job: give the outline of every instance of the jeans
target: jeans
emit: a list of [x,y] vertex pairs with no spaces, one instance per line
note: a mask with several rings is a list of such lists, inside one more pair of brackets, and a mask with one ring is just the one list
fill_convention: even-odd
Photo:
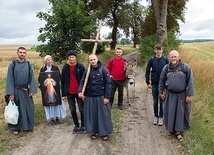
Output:
[[[162,117],[163,119],[163,105],[162,107],[163,100],[159,97],[158,86],[159,85],[152,85],[152,89],[153,103],[154,112],[154,116],[158,117]],[[159,115],[158,112],[158,100],[159,102]]]
[[75,99],[76,99],[78,106],[80,114],[81,120],[81,126],[84,126],[84,101],[83,103],[82,99],[79,98],[77,94],[70,94],[68,93],[67,97],[70,110],[75,126],[79,127],[79,123],[77,114],[76,109],[76,104]]
[[118,106],[121,106],[123,102],[123,96],[124,86],[125,80],[116,81],[112,79],[112,84],[111,95],[110,102],[112,107],[114,101],[114,97],[117,87],[118,89]]

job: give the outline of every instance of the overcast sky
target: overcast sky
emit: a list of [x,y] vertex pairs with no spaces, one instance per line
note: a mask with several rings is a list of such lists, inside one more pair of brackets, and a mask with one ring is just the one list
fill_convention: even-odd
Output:
[[[0,0],[0,22],[1,20],[0,29],[0,44],[38,44],[37,38],[39,34],[38,30],[40,27],[44,27],[45,22],[39,21],[41,20],[35,16],[40,11],[44,11],[51,7],[49,5],[47,0]],[[191,1],[187,3],[187,10],[185,15],[186,23],[180,23],[180,29],[182,34],[181,39],[214,39],[214,0],[188,0]],[[101,27],[101,35],[105,34],[106,29]]]

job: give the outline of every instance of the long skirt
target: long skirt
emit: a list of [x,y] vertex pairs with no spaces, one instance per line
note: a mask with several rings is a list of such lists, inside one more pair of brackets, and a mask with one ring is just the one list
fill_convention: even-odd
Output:
[[104,136],[107,135],[112,134],[113,130],[113,127],[111,117],[111,106],[110,101],[108,104],[104,104],[103,101],[103,96],[98,96],[100,97],[86,97],[86,98],[84,102],[84,122],[86,131],[88,134],[92,134],[98,132],[100,136]]

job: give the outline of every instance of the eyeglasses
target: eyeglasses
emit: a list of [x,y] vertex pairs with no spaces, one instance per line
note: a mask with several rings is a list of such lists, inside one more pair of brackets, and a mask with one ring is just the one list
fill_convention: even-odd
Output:
[[158,48],[154,48],[157,50],[162,50],[162,48],[156,47]]

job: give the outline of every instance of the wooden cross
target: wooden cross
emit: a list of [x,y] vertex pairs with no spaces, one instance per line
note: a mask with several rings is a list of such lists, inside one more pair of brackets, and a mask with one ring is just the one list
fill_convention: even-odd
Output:
[[[113,40],[111,39],[103,40],[99,40],[101,25],[102,27],[102,21],[100,20],[99,26],[97,32],[96,39],[81,39],[81,41],[86,42],[93,42],[95,43],[94,46],[92,53],[92,54],[96,54],[96,51],[98,42],[110,42]],[[82,92],[82,94],[84,94],[88,80],[90,72],[90,65],[91,67],[90,63],[89,65],[86,76],[83,87]]]

